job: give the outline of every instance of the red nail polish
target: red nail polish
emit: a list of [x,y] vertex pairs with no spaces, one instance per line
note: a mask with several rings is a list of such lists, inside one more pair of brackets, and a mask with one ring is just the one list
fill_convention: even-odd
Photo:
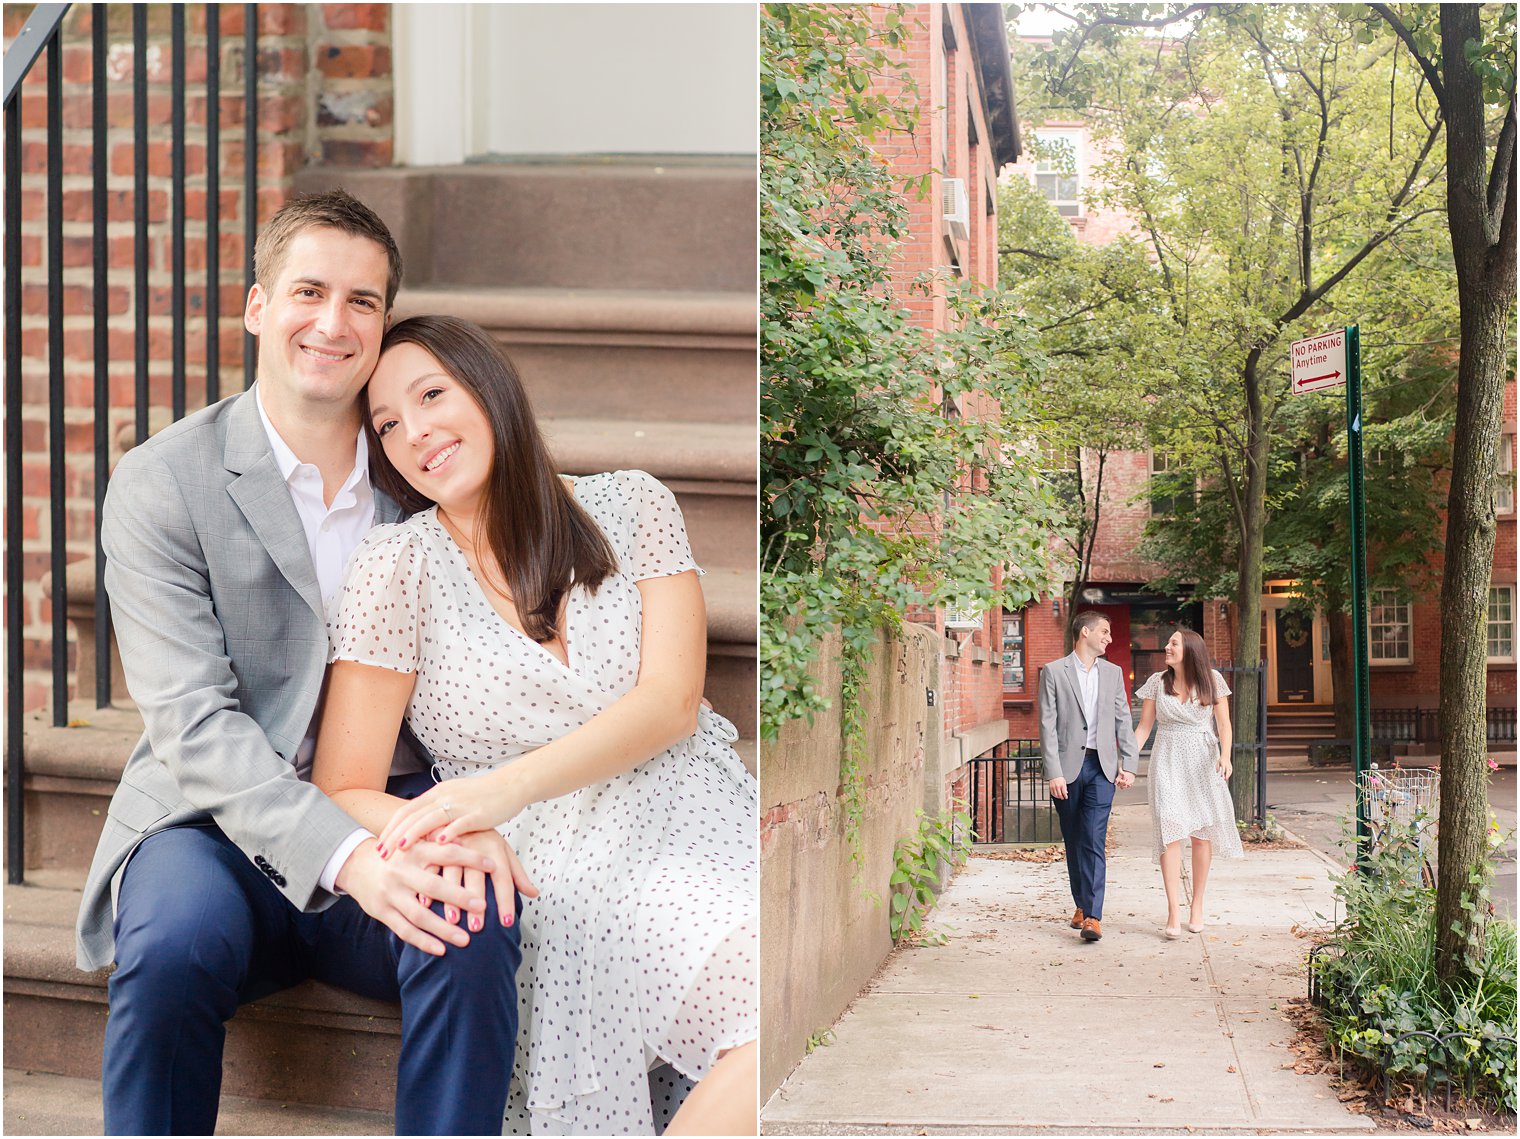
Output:
[[407,839],[403,837],[399,842],[398,849],[405,849],[407,845]]
[[472,915],[469,921],[469,927],[472,932],[479,932],[482,928],[482,924],[479,918]]
[[514,914],[508,913],[502,916],[502,921],[503,925],[509,927],[513,924],[513,920]]

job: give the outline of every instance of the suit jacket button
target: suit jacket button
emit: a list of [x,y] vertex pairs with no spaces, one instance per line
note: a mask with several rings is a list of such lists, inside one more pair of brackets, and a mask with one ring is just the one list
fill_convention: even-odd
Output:
[[267,870],[269,865],[262,855],[256,855],[254,859],[255,865],[261,869]]
[[277,872],[273,873],[273,880],[279,887],[283,888],[287,885],[287,881],[285,877]]

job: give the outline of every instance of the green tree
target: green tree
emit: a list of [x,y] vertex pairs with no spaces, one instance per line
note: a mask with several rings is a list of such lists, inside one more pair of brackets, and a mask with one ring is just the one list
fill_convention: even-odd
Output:
[[1470,981],[1479,975],[1486,913],[1468,886],[1469,874],[1486,866],[1487,797],[1486,748],[1486,602],[1497,530],[1492,492],[1497,475],[1504,382],[1513,375],[1516,283],[1516,62],[1514,5],[1373,5],[1373,9],[1413,57],[1447,124],[1447,216],[1461,312],[1457,420],[1462,426],[1454,441],[1441,600],[1442,625],[1440,714],[1442,729],[1441,800],[1437,910],[1437,972],[1443,981]]
[[838,627],[843,645],[845,751],[841,763],[852,834],[863,806],[855,766],[860,736],[858,688],[876,632],[915,605],[1019,606],[1049,587],[1045,535],[1058,519],[1055,504],[1033,477],[1033,457],[1021,449],[1030,415],[1027,398],[1044,368],[1033,336],[1005,296],[925,281],[913,287],[945,289],[954,327],[936,335],[913,325],[890,275],[896,246],[907,234],[907,195],[918,188],[904,186],[873,148],[876,139],[914,129],[901,50],[909,32],[900,9],[777,4],[762,8],[760,211],[762,550],[760,655],[762,735],[772,739],[783,724],[826,705],[807,674],[825,634]]
[[[1098,179],[1102,200],[1135,218],[1157,263],[1171,334],[1153,348],[1171,362],[1170,376],[1157,394],[1171,418],[1163,434],[1168,450],[1191,453],[1214,468],[1213,486],[1225,497],[1237,556],[1235,659],[1251,663],[1261,655],[1260,619],[1273,431],[1287,393],[1286,347],[1327,320],[1329,296],[1381,246],[1429,213],[1440,209],[1441,127],[1421,72],[1395,66],[1393,35],[1372,36],[1364,10],[1304,5],[1091,5],[1036,58],[1050,103],[1078,110],[1110,153]],[[1254,800],[1255,761],[1243,756],[1232,781],[1237,811],[1246,816]],[[1235,702],[1237,739],[1255,739],[1256,693],[1246,687]]]
[[[1055,536],[1072,569],[1065,589],[1067,643],[1082,591],[1089,582],[1104,505],[1105,478],[1111,454],[1142,448],[1150,405],[1146,392],[1155,386],[1149,348],[1158,332],[1159,283],[1141,243],[1124,237],[1101,247],[1082,243],[1037,188],[1025,179],[1011,179],[999,188],[999,248],[1003,278],[1037,335],[1048,364],[1044,383],[1033,399],[1049,484],[1063,505],[1064,525]],[[1039,154],[1038,140],[1030,148]]]

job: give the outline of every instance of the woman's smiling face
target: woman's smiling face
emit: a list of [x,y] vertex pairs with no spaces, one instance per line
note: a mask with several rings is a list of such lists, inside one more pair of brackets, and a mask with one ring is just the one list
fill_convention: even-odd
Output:
[[444,369],[432,354],[414,343],[404,342],[384,352],[369,383],[370,423],[381,440],[387,458],[408,483],[451,515],[465,517],[474,513],[489,477],[494,451],[492,425],[471,393]]

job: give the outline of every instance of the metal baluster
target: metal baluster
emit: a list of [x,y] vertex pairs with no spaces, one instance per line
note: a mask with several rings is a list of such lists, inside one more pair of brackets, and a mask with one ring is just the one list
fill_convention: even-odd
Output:
[[95,553],[95,706],[105,708],[111,701],[111,624],[104,583],[104,557],[100,539],[103,504],[109,471],[110,386],[109,381],[108,287],[107,122],[106,68],[108,13],[105,3],[95,3],[91,9],[92,39],[92,114],[94,315],[94,528]]
[[206,293],[204,306],[206,325],[206,401],[208,406],[220,399],[219,367],[220,363],[219,333],[220,297],[219,237],[220,233],[219,200],[220,125],[219,120],[220,73],[220,7],[212,2],[205,5],[207,86],[206,121]]
[[148,201],[146,140],[148,136],[147,117],[147,10],[145,5],[133,5],[134,185],[134,226],[135,386],[135,441],[139,444],[146,440],[149,431],[148,322],[149,306],[148,283]]
[[68,723],[66,540],[64,401],[62,182],[62,75],[61,34],[54,33],[47,50],[47,204],[48,288],[50,512],[51,570],[53,725],[61,728]]
[[185,242],[185,6],[177,4],[171,6],[171,180],[172,205],[171,256],[172,369],[171,390],[172,418],[176,421],[183,417],[186,409]]
[[[257,44],[258,4],[244,4],[245,38],[244,80],[245,86],[245,158],[244,217],[245,229],[244,258],[246,266],[244,288],[245,297],[254,282],[253,257],[257,234]],[[256,338],[250,333],[244,333],[244,390],[253,385],[256,367]]]
[[7,879],[12,885],[23,882],[24,853],[23,792],[24,746],[23,738],[24,682],[23,590],[19,587],[23,572],[22,471],[21,289],[19,269],[21,261],[20,129],[22,93],[19,87],[4,108],[5,127],[4,150],[4,255],[7,271],[4,276],[5,360],[5,410],[6,532],[5,555],[6,577],[11,586],[5,591],[7,659],[6,730],[6,827]]

